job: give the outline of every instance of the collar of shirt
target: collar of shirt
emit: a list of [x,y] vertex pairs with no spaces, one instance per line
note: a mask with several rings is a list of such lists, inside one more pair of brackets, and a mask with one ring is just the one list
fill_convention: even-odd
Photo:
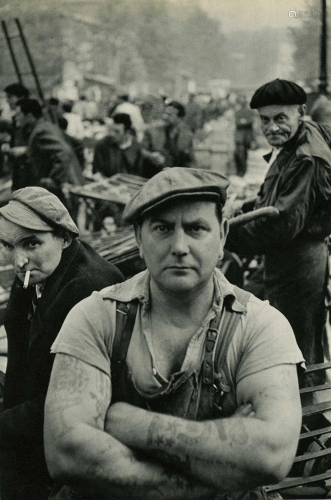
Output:
[[274,162],[279,154],[282,150],[282,148],[272,148],[271,156],[269,162],[270,165]]
[[44,283],[40,283],[42,284],[36,284],[35,287],[37,299],[39,299],[42,295],[43,289],[44,291],[44,285],[45,287]]
[[[100,292],[104,299],[109,299],[124,302],[130,302],[137,299],[148,310],[150,306],[150,275],[147,269],[126,281],[107,288]],[[214,289],[214,297],[212,307],[217,313],[222,306],[224,298],[229,295],[233,297],[233,299],[230,303],[232,310],[240,312],[246,312],[246,308],[238,301],[232,285],[224,276],[219,269],[215,268],[213,273]]]

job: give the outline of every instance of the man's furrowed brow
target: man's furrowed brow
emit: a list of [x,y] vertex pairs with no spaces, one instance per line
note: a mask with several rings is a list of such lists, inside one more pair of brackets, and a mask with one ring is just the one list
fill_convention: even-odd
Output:
[[201,217],[197,217],[199,218],[196,218],[184,221],[184,224],[190,226],[198,226],[200,225],[210,227],[210,224],[207,218]]
[[150,217],[150,223],[156,223],[156,222],[164,224],[171,224],[171,221],[170,221],[165,217],[161,215],[155,215]]
[[40,240],[37,235],[34,234],[30,235],[24,236],[17,241],[13,243],[11,243],[2,238],[0,238],[0,242],[3,244],[11,245],[19,243],[23,243],[36,240],[40,241]]

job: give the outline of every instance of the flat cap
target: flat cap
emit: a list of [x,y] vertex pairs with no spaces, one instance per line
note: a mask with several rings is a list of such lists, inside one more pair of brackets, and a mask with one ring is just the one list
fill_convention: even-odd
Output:
[[206,170],[181,167],[175,167],[171,168],[166,168],[150,179],[146,183],[131,199],[126,206],[123,215],[124,222],[134,222],[147,212],[161,205],[169,200],[177,198],[198,199],[198,198],[214,200],[224,204],[226,200],[226,190],[229,184],[228,179],[218,173]]
[[256,109],[264,106],[273,105],[285,105],[304,104],[307,98],[306,93],[302,87],[291,81],[277,79],[263,85],[258,89],[257,89],[252,98],[250,104],[251,109]]
[[68,211],[58,197],[41,187],[32,186],[17,190],[12,195],[12,197],[8,204],[0,209],[0,214],[6,219],[25,228],[41,231],[53,231],[57,227],[61,227],[71,232],[75,236],[79,236],[79,231],[76,225],[72,219]]

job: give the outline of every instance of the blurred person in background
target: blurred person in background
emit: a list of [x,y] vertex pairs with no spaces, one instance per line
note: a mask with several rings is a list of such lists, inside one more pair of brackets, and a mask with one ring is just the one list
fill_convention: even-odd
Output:
[[164,112],[162,124],[152,125],[146,129],[142,145],[145,158],[149,169],[154,175],[164,168],[176,166],[185,167],[190,167],[194,164],[193,141],[193,133],[184,121],[185,113],[185,107],[180,103],[176,101],[171,101],[166,104]]
[[20,175],[21,172],[16,172],[17,176],[13,180],[13,190],[28,186],[35,185],[41,186],[47,189],[59,197],[64,204],[66,203],[62,188],[64,183],[70,181],[70,167],[72,159],[72,151],[70,147],[66,142],[60,129],[56,126],[43,118],[43,111],[41,106],[37,100],[33,99],[22,99],[16,103],[16,119],[17,123],[28,135],[28,142],[26,147],[22,148],[21,155],[26,155],[28,162],[23,176]]
[[195,94],[189,94],[189,99],[185,109],[185,115],[184,122],[189,126],[190,130],[194,133],[199,130],[202,129],[204,120],[203,117],[203,111],[201,106],[196,102],[195,98]]
[[79,114],[72,112],[73,105],[69,102],[64,102],[62,105],[63,113],[63,117],[67,120],[68,124],[67,128],[67,132],[69,135],[78,139],[84,139],[84,126],[81,118]]
[[[16,104],[20,99],[29,97],[29,90],[20,83],[15,83],[6,86],[4,90],[6,95],[6,99],[10,107],[10,118],[12,121],[12,130],[11,134],[9,159],[12,166],[12,179],[13,183],[12,188],[14,190],[29,184],[28,179],[28,163],[26,155],[24,153],[24,148],[26,148],[28,142],[29,134],[27,130],[23,130],[18,124],[16,118]],[[19,178],[24,179],[21,185],[17,180]]]
[[0,119],[0,177],[6,176],[12,173],[12,159],[9,155],[11,136],[12,138],[12,129],[13,125],[9,120]]
[[[132,124],[130,116],[124,112],[113,116],[108,126],[108,132],[106,136],[101,139],[96,143],[93,160],[93,173],[95,177],[108,178],[116,174],[123,173],[145,177],[149,173],[145,166],[145,161],[142,152],[141,146],[132,133]],[[122,211],[117,204],[107,202],[99,201],[95,203],[96,215],[93,228],[97,231],[103,227],[103,220],[107,217],[114,217],[117,224],[121,224],[121,219]]]
[[[73,306],[96,290],[122,281],[123,277],[116,267],[106,261],[86,243],[79,240],[79,232],[65,207],[55,195],[40,187],[28,187],[15,192],[7,205],[0,209],[0,238],[9,261],[13,265],[16,277],[12,287],[5,320],[5,327],[8,339],[8,362],[5,380],[3,410],[0,414],[0,470],[1,500],[46,500],[53,484],[47,472],[43,446],[43,432],[44,404],[54,357],[49,350],[58,333],[66,316]],[[31,274],[26,288],[22,285],[29,270]]]
[[74,104],[72,108],[72,113],[77,114],[80,116],[82,121],[87,120],[92,120],[96,118],[98,114],[97,110],[97,106],[95,102],[93,101],[88,100],[85,94],[83,94],[79,96],[79,101]]
[[129,94],[123,94],[118,96],[119,103],[114,109],[112,113],[111,117],[113,117],[117,114],[122,114],[122,113],[130,115],[133,130],[136,136],[138,142],[142,141],[145,129],[146,128],[144,120],[142,116],[140,108],[135,104],[129,101]]
[[250,108],[246,96],[242,95],[238,97],[238,104],[235,113],[235,123],[236,127],[235,134],[235,149],[234,156],[236,167],[237,175],[241,176],[241,177],[245,175],[247,168],[247,162],[248,154],[253,138],[254,113]]
[[[15,83],[9,85],[4,88],[4,91],[6,95],[6,99],[10,107],[12,114],[13,119],[15,123],[15,114],[16,104],[20,99],[29,97],[29,90],[21,84],[19,83]],[[11,145],[15,145],[14,141]]]
[[80,166],[81,170],[84,170],[85,166],[84,145],[82,140],[77,138],[73,136],[68,133],[68,120],[63,116],[58,119],[58,125],[61,130],[66,141],[70,146],[74,152],[76,156]]
[[60,102],[58,98],[55,97],[51,97],[48,101],[48,107],[49,113],[52,119],[55,123],[58,123],[59,118],[62,116],[62,110],[60,106]]
[[105,177],[110,177],[118,173],[128,173],[134,175],[143,176],[144,172],[144,159],[141,151],[141,147],[132,133],[132,123],[129,114],[123,113],[119,113],[114,115],[108,126],[108,134],[96,143],[93,162],[93,174],[98,173]]
[[312,106],[310,111],[310,115],[312,120],[317,123],[323,123],[331,125],[331,102],[328,97],[324,95],[320,95],[316,100]]

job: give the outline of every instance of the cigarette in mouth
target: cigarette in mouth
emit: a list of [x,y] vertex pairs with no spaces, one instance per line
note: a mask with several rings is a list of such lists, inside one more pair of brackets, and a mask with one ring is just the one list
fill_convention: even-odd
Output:
[[30,272],[31,274],[30,270],[28,270],[25,275],[23,286],[24,290],[25,289],[28,287],[30,276]]

